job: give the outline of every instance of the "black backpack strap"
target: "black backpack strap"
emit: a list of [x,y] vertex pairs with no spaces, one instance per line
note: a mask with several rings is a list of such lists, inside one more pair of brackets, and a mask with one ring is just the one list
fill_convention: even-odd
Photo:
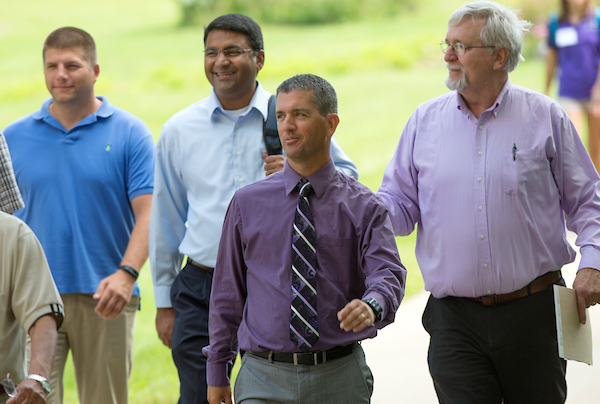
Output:
[[263,125],[263,136],[267,152],[269,155],[273,155],[282,154],[282,146],[279,137],[277,129],[276,108],[276,96],[272,95],[271,96],[268,102],[268,113],[267,118]]

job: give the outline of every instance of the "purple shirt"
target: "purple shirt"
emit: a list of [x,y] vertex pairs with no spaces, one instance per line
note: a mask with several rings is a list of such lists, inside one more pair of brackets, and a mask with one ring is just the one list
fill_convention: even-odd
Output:
[[597,78],[600,61],[600,36],[597,17],[592,13],[574,26],[569,21],[559,21],[555,35],[549,35],[548,45],[556,50],[558,55],[559,95],[579,99],[590,99],[591,89]]
[[454,91],[424,103],[416,109],[403,131],[396,153],[386,169],[379,192],[388,207],[396,235],[408,235],[417,226],[416,256],[425,282],[425,288],[438,298],[446,296],[477,297],[482,295],[508,293],[521,288],[537,277],[573,261],[576,255],[566,240],[564,217],[568,216],[567,227],[579,235],[575,244],[581,246],[582,257],[580,267],[600,268],[600,208],[599,177],[575,129],[564,110],[550,98],[525,88],[512,85],[508,79],[493,105],[477,119],[469,110],[460,95]]
[[[299,196],[296,186],[301,177],[286,162],[284,170],[245,187],[236,192],[230,204],[225,219],[215,268],[210,306],[209,328],[211,345],[203,349],[208,358],[207,379],[209,386],[224,386],[229,384],[226,368],[239,349],[250,351],[300,352],[290,339],[292,236],[292,227]],[[336,170],[332,161],[308,178],[315,192],[309,196],[317,238],[317,305],[320,336],[313,350],[325,350],[375,336],[377,328],[381,328],[392,322],[404,294],[406,271],[401,264],[386,207],[377,195],[355,180]],[[383,309],[382,321],[358,333],[341,331],[336,313],[354,298],[364,299],[374,297]]]

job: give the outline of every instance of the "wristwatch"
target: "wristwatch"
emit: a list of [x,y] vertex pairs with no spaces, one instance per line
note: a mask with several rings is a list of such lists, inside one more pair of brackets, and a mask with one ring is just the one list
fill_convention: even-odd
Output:
[[51,390],[50,384],[48,380],[44,377],[40,375],[34,374],[28,374],[25,379],[29,379],[34,380],[40,383],[46,394],[49,394]]
[[118,269],[123,270],[128,273],[132,276],[137,280],[139,276],[139,272],[132,267],[128,265],[120,265],[118,268]]
[[373,311],[375,315],[375,318],[374,323],[375,323],[381,320],[382,312],[382,308],[378,302],[373,298],[370,298],[363,301],[370,306]]

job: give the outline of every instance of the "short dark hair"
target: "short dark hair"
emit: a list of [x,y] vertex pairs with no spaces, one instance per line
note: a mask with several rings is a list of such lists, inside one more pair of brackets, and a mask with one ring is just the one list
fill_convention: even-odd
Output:
[[254,51],[263,50],[263,40],[261,28],[252,18],[241,14],[228,14],[216,18],[204,29],[204,45],[206,46],[207,37],[211,31],[216,29],[241,33],[245,35],[249,44]]
[[335,91],[329,82],[318,76],[311,74],[300,74],[292,77],[284,81],[277,89],[277,96],[282,92],[287,93],[296,90],[314,91],[313,96],[313,104],[317,109],[321,115],[326,116],[330,113],[337,114],[337,96]]
[[43,60],[48,49],[63,49],[80,48],[83,52],[84,59],[93,66],[97,63],[96,45],[91,35],[85,31],[81,29],[73,27],[62,27],[49,34],[44,43],[43,50]]

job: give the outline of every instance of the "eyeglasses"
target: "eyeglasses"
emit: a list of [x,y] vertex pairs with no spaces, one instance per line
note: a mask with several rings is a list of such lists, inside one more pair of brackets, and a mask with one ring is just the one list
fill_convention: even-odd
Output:
[[474,48],[495,48],[495,46],[466,46],[463,44],[458,42],[452,45],[451,45],[444,41],[440,43],[440,45],[442,53],[446,54],[446,51],[450,48],[452,48],[454,53],[458,56],[462,56],[465,55],[467,49]]
[[221,52],[223,53],[226,58],[232,58],[239,57],[242,53],[246,52],[255,51],[252,49],[245,49],[238,47],[229,47],[229,48],[222,50],[215,48],[209,48],[204,50],[205,56],[207,58],[217,58]]
[[17,395],[16,388],[14,382],[12,381],[10,377],[10,373],[9,372],[4,380],[3,378],[2,386],[3,384],[4,390],[9,397],[16,397]]

